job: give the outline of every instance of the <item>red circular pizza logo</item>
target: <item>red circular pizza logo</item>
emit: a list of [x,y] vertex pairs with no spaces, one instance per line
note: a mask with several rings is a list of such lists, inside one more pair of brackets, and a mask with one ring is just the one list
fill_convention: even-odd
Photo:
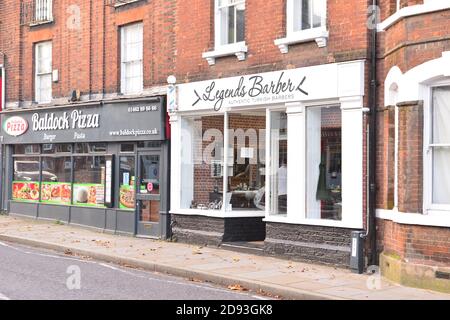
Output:
[[10,118],[5,120],[3,127],[4,130],[8,135],[16,137],[24,134],[28,129],[28,123],[24,118],[16,116]]

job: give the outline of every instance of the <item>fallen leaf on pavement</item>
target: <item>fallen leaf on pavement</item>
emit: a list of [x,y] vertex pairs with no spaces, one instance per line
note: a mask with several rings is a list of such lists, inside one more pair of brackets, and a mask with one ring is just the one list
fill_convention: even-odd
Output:
[[228,289],[234,291],[247,291],[249,290],[243,287],[239,284],[236,284],[228,286]]
[[237,257],[233,258],[234,263],[235,262],[239,262],[240,260],[240,258],[235,258]]
[[70,249],[66,249],[64,252],[64,254],[69,255],[73,255],[73,253]]

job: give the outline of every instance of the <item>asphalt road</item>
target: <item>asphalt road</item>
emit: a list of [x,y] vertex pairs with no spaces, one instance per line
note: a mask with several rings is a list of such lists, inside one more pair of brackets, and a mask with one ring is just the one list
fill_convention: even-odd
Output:
[[75,257],[39,249],[26,247],[14,244],[0,242],[0,300],[129,300],[255,300],[261,298],[246,292],[237,292],[203,283],[124,267],[92,260]]

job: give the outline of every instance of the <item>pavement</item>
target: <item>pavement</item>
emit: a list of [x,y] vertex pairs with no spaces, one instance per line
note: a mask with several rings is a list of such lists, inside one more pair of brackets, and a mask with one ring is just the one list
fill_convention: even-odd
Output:
[[253,293],[277,298],[303,300],[315,299],[352,300],[450,300],[450,295],[431,291],[406,287],[387,281],[379,275],[355,274],[348,270],[287,260],[264,256],[240,253],[213,247],[202,247],[186,244],[121,236],[98,232],[89,229],[51,222],[0,215],[0,241],[58,251],[66,256],[77,257],[87,257],[125,267],[130,267],[184,278],[197,283],[211,283],[233,291]]

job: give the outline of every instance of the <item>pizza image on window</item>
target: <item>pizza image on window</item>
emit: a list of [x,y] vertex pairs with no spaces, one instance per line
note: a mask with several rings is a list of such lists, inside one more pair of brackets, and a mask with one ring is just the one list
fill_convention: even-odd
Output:
[[133,190],[129,188],[123,188],[123,186],[120,190],[120,203],[123,207],[128,208],[134,208],[135,206],[135,199],[134,190]]

